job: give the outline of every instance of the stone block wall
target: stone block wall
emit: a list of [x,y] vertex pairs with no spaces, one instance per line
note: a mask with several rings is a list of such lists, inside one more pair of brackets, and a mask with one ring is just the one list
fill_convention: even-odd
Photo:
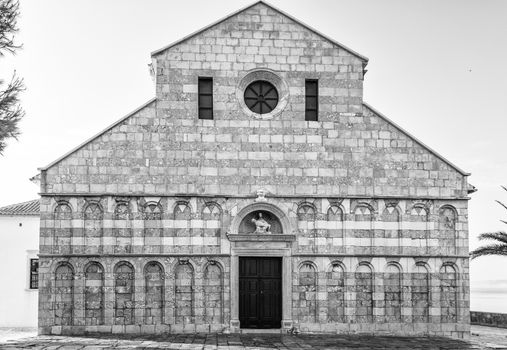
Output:
[[55,200],[49,199],[48,211],[40,214],[45,227],[41,230],[41,243],[42,253],[59,254],[168,254],[174,253],[197,254],[202,253],[213,254],[220,253],[222,235],[222,210],[219,204],[213,201],[203,200],[199,201],[182,198],[142,197],[121,197],[104,196],[100,197],[75,197]]
[[179,195],[200,195],[249,196],[262,187],[273,193],[306,196],[324,196],[330,193],[337,196],[375,196],[421,198],[465,198],[467,194],[467,178],[366,107],[361,115],[335,115],[334,121],[228,120],[214,120],[184,119],[180,116],[169,117],[162,112],[158,101],[150,104],[82,148],[42,173],[42,192],[50,194],[104,194],[119,195],[140,194],[148,196]]
[[[42,171],[42,193],[74,193],[127,195],[132,194],[162,196],[175,195],[249,196],[262,187],[275,194],[308,196],[332,194],[336,196],[393,196],[421,198],[465,198],[468,190],[465,174],[364,104],[362,100],[363,71],[366,59],[329,40],[264,4],[256,4],[243,12],[153,55],[156,83],[156,98],[80,148]],[[279,83],[280,110],[272,115],[254,115],[243,103],[244,84],[253,76],[263,79],[271,77]],[[211,77],[213,81],[213,120],[198,120],[198,77]],[[305,79],[319,79],[319,121],[305,121]]]
[[[237,213],[248,199],[220,197],[177,197],[114,197],[108,195],[100,197],[44,197],[41,203],[45,209],[41,213],[41,254],[85,254],[89,255],[106,254],[230,254],[229,241],[226,234],[231,232],[231,223]],[[327,254],[411,256],[466,256],[468,252],[467,202],[462,200],[416,200],[317,198],[272,198],[284,208],[296,235],[294,254]],[[118,211],[129,212],[121,218],[117,215]],[[60,214],[65,211],[65,218]]]
[[469,316],[468,262],[465,257],[454,259],[434,257],[430,258],[386,257],[299,256],[293,260],[293,309],[294,325],[303,332],[333,332],[382,334],[447,336],[465,338],[469,335]]
[[332,121],[336,113],[362,113],[363,77],[365,59],[350,51],[333,43],[282,14],[261,4],[248,9],[241,14],[230,18],[171,48],[156,52],[152,58],[155,66],[157,96],[160,100],[160,109],[170,117],[192,119],[196,117],[197,76],[213,76],[216,91],[213,112],[217,119],[226,120],[251,119],[246,113],[238,114],[239,105],[236,99],[237,87],[241,78],[249,71],[261,67],[281,75],[287,81],[291,95],[291,101],[280,116],[281,120],[304,120],[305,101],[304,96],[304,78],[319,79],[319,93],[322,102],[319,106],[319,118],[325,121]]
[[52,334],[115,333],[220,332],[228,328],[230,311],[229,306],[229,259],[223,256],[179,256],[162,257],[158,256],[148,257],[92,257],[76,256],[64,258],[41,258],[41,268],[40,272],[42,279],[39,315],[39,334]]
[[[303,331],[443,335],[467,337],[469,320],[467,199],[469,187],[465,173],[362,102],[363,80],[367,59],[261,1],[181,41],[151,54],[157,96],[86,143],[41,170],[40,305],[40,333],[128,332],[146,333],[236,330],[238,321],[232,278],[239,253],[253,251],[257,257],[269,249],[271,256],[283,256],[284,284],[283,328],[297,327]],[[266,79],[276,87],[280,98],[273,112],[258,115],[247,108],[242,95],[250,82]],[[273,220],[273,242],[261,235],[248,242],[251,227],[238,221],[252,218],[253,212],[245,212],[255,201],[265,201],[266,218]],[[198,120],[198,77],[212,78],[213,120]],[[305,121],[305,79],[318,79],[318,121]]]
[[[230,235],[235,233],[231,224],[242,209],[255,198],[197,197],[47,197],[41,200],[40,333],[130,332],[139,333],[224,331],[229,329],[231,301],[230,258],[232,253]],[[291,248],[292,325],[304,332],[351,332],[467,336],[469,310],[466,201],[434,201],[378,199],[267,197],[267,201],[280,208],[289,221],[290,232],[272,232],[295,235]]]
[[474,311],[470,311],[471,319],[471,324],[503,328],[507,328],[507,314],[503,313],[482,312]]

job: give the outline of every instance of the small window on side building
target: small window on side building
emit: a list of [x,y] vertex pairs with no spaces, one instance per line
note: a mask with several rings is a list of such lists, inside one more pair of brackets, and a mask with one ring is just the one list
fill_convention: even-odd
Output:
[[305,121],[318,121],[318,80],[314,79],[306,79],[305,84]]
[[198,77],[198,115],[199,119],[213,119],[213,82],[211,77]]
[[30,259],[30,281],[29,288],[32,289],[38,289],[38,282],[39,278],[38,277],[39,263],[39,259]]

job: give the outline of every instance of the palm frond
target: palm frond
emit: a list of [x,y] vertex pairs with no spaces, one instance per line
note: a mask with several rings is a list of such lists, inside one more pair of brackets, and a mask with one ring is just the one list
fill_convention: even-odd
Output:
[[[474,259],[480,256],[491,255],[507,255],[507,233],[503,231],[499,231],[495,232],[489,232],[483,233],[478,236],[479,240],[492,240],[497,242],[473,250],[470,254],[471,259]],[[497,203],[507,210],[507,205],[500,201],[496,200]],[[501,186],[502,189],[507,192],[507,186]],[[500,220],[502,223],[507,224],[507,220]]]
[[472,260],[480,256],[493,255],[507,255],[507,245],[501,244],[490,244],[492,245],[488,245],[475,249],[474,251],[470,252],[470,256]]
[[507,205],[503,204],[501,201],[497,200],[495,200],[495,201],[507,210]]
[[498,231],[496,232],[489,232],[480,234],[478,237],[479,240],[485,240],[489,239],[494,240],[507,244],[507,233],[502,231]]

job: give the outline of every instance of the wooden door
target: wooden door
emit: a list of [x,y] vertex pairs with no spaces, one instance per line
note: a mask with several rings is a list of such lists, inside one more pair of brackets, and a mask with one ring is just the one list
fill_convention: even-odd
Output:
[[249,257],[239,257],[239,315],[241,328],[281,328],[282,305],[281,290],[281,280],[282,258]]

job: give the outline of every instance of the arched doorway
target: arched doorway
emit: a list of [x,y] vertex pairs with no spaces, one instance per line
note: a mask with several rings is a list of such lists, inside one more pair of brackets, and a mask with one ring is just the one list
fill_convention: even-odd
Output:
[[292,310],[291,305],[292,283],[292,266],[291,261],[292,247],[296,237],[291,234],[293,225],[284,211],[271,203],[263,202],[258,202],[247,205],[239,211],[232,221],[228,236],[231,244],[231,329],[238,332],[240,328],[292,328]]

